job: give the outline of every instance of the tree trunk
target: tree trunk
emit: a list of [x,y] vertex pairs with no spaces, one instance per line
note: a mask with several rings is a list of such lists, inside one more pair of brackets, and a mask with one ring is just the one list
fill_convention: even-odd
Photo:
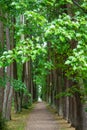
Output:
[[[11,118],[11,109],[12,101],[13,91],[13,87],[11,85],[10,81],[8,80],[4,91],[4,95],[3,108],[3,117],[7,119],[8,120],[12,119]],[[6,37],[7,49],[10,50],[11,49],[10,46],[11,42],[10,44],[10,32],[9,28],[6,28]],[[13,65],[11,65],[7,67],[7,76],[10,78],[8,79],[13,78]],[[8,14],[6,17],[7,19]]]
[[[0,54],[1,56],[4,48],[4,29],[3,22],[0,21]],[[0,86],[0,113],[2,113],[3,100],[4,96],[4,86]],[[0,77],[4,79],[4,69],[2,68],[0,68]],[[0,11],[0,16],[3,16],[1,9]]]

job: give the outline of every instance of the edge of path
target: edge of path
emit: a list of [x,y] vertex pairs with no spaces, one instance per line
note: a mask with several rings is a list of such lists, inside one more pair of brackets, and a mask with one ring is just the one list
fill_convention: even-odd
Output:
[[66,121],[68,120],[65,120],[62,116],[58,116],[57,110],[48,104],[46,103],[47,104],[47,108],[52,114],[53,112],[54,117],[58,122],[59,126],[59,130],[75,130],[75,128],[71,126],[71,124]]

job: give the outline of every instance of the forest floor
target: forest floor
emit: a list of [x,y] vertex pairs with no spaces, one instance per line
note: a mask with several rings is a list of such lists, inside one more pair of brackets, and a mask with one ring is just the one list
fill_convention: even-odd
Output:
[[22,109],[22,112],[18,113],[14,113],[14,109],[12,109],[12,115],[11,120],[7,122],[7,126],[8,130],[24,130],[26,125],[27,120],[29,116],[29,115],[31,112],[34,106],[33,104],[30,108],[29,106],[29,109]]
[[12,109],[12,118],[10,122],[9,120],[7,124],[8,126],[8,130],[75,130],[75,128],[71,127],[70,124],[68,124],[66,120],[65,120],[61,117],[59,117],[56,111],[54,110],[56,109],[52,109],[50,106],[43,102],[38,102],[40,103],[36,103],[28,109],[23,109],[21,113],[17,113],[16,115]]
[[67,123],[66,120],[63,119],[56,114],[55,115],[49,107],[47,110],[47,106],[44,102],[41,102],[37,103],[35,107],[31,113],[30,115],[29,113],[29,117],[27,121],[27,125],[25,129],[26,130],[76,130],[70,126],[71,125]]

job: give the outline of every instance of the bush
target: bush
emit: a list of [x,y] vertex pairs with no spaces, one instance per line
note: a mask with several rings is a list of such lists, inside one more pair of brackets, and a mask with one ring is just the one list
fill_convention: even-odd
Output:
[[2,118],[1,113],[0,115],[0,130],[7,130],[6,120]]

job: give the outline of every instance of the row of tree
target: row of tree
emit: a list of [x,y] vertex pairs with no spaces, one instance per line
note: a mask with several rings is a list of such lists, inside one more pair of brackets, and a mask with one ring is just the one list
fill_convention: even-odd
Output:
[[87,89],[86,84],[87,84],[86,80],[87,76],[87,44],[86,46],[87,38],[86,34],[87,32],[87,17],[86,13],[87,3],[85,0],[78,1],[72,0],[63,0],[59,1],[55,0],[14,0],[16,1],[10,0],[1,0],[0,3],[0,68],[0,78],[0,111],[3,117],[9,120],[11,119],[11,107],[13,101],[15,112],[20,112],[24,106],[26,109],[32,102],[38,100],[38,95],[42,97],[42,99],[46,101],[50,104],[57,109],[59,115],[66,119],[73,126],[78,130],[86,130],[87,124],[86,119],[87,121],[86,105]]
[[[22,108],[28,108],[28,106],[32,104],[32,101],[37,99],[37,95],[33,94],[33,92],[36,93],[36,87],[34,83],[33,84],[33,80],[32,76],[33,74],[31,71],[33,67],[32,64],[31,59],[25,63],[25,62],[21,60],[25,60],[26,57],[21,57],[20,59],[21,54],[21,50],[20,50],[24,44],[27,48],[27,41],[24,42],[24,37],[28,37],[27,34],[25,35],[19,32],[22,30],[22,29],[24,25],[24,15],[21,14],[24,13],[24,7],[23,7],[23,11],[21,6],[23,6],[25,6],[20,4],[25,4],[15,1],[16,2],[11,1],[3,0],[5,1],[0,1],[0,56],[2,56],[0,60],[1,62],[0,67],[0,114],[1,112],[4,119],[9,120],[11,119],[11,113],[12,101],[14,105],[15,112],[21,112]],[[18,8],[17,10],[17,5],[14,4],[18,4],[19,7],[20,5],[21,10]],[[19,50],[19,54],[15,54],[17,53],[17,49]],[[14,56],[16,58],[13,58],[13,54]],[[18,42],[22,41],[21,42],[21,43]],[[16,50],[14,49],[15,47],[16,49]],[[13,53],[14,51],[15,55]],[[29,49],[28,52],[29,54]],[[17,44],[17,48],[16,46]]]

